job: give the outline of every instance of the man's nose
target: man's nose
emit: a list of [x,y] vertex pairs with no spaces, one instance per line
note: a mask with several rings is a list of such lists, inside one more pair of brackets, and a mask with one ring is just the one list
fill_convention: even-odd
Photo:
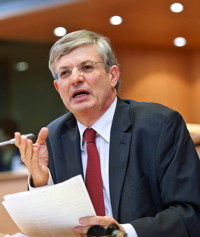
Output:
[[70,75],[71,79],[71,82],[77,84],[75,83],[79,83],[83,81],[84,80],[84,76],[82,72],[83,71],[81,71],[76,67],[74,68],[73,69],[71,73],[71,77]]

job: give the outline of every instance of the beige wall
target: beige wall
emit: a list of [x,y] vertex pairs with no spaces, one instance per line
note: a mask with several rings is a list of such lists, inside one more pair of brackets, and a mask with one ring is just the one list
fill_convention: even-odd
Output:
[[139,101],[151,101],[161,103],[180,112],[186,121],[192,123],[200,123],[199,95],[200,91],[200,69],[199,65],[200,59],[200,51],[194,51],[184,50],[180,48],[172,50],[162,49],[136,49],[129,47],[116,47],[117,57],[121,66],[122,76],[122,81],[121,90],[119,95],[124,98],[133,99]]
[[[121,66],[122,74],[122,85],[120,97],[133,99],[139,101],[149,101],[158,102],[170,107],[180,112],[187,123],[200,123],[199,95],[200,93],[200,50],[187,50],[183,48],[164,49],[162,48],[142,48],[113,44],[116,55]],[[66,112],[59,96],[53,86],[53,81],[47,66],[50,44],[39,44],[10,42],[0,44],[0,59],[7,57],[9,72],[5,80],[8,84],[5,90],[5,105],[1,112],[15,118],[19,121],[20,132],[25,133],[33,132],[37,134],[40,128],[47,125],[51,121]],[[14,70],[15,63],[23,60],[27,61],[30,66],[29,70],[25,72],[18,72]],[[114,44],[115,39],[110,40]]]
[[193,98],[194,108],[193,112],[194,116],[194,123],[196,120],[196,123],[200,123],[200,50],[194,54],[193,61],[193,72],[194,76],[193,85],[193,90],[194,95]]

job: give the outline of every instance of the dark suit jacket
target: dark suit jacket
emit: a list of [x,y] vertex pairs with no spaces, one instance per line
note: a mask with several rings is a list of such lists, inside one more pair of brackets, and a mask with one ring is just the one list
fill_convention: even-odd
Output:
[[[115,113],[111,130],[111,135],[109,163],[110,197],[114,218],[120,223],[130,223],[134,226],[139,237],[200,237],[200,163],[192,141],[182,118],[180,114],[170,109],[158,104],[152,103],[143,103],[127,100],[118,99],[117,107]],[[54,182],[58,183],[68,179],[79,174],[83,175],[81,159],[79,132],[75,118],[71,113],[67,114],[55,120],[48,126],[49,130],[49,136],[47,141],[49,154],[49,166]]]

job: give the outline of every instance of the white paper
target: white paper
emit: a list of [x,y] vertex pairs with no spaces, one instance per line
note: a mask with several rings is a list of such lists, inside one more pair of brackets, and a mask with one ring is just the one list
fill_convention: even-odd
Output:
[[27,236],[20,233],[16,233],[17,234],[10,235],[6,234],[6,235],[3,236],[5,237],[27,237]]
[[76,236],[78,235],[73,235],[71,231],[73,227],[79,225],[79,218],[87,216],[94,216],[96,215],[81,175],[78,175],[64,182],[55,185],[24,192],[12,194],[4,196],[4,202],[2,203],[8,212],[22,232],[30,237],[54,237],[58,236],[59,237]]

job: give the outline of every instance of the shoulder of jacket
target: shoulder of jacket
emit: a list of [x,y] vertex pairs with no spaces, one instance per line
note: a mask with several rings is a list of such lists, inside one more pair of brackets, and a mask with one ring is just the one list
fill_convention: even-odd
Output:
[[129,113],[131,121],[134,119],[145,120],[145,121],[149,119],[158,120],[164,120],[168,117],[181,117],[181,115],[176,111],[162,104],[153,102],[140,102],[132,100],[120,99],[119,100],[119,104],[123,104],[129,108]]
[[61,130],[65,130],[67,126],[68,123],[72,122],[76,122],[76,121],[72,113],[71,112],[67,112],[67,113],[57,118],[50,123],[49,123],[47,127],[49,131],[49,133],[53,133],[54,131]]

